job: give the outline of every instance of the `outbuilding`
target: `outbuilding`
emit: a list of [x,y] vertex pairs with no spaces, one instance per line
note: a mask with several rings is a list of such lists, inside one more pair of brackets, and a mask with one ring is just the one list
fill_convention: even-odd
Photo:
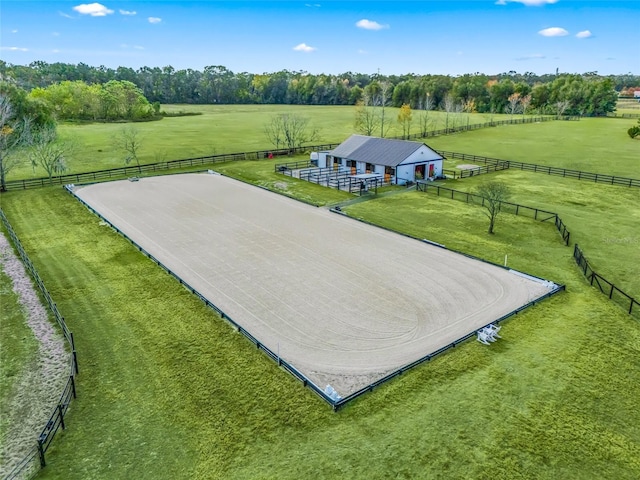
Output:
[[443,162],[444,158],[424,143],[419,142],[381,138],[354,134],[332,151],[318,152],[318,167],[350,172],[353,176],[375,176],[383,179],[384,183],[399,184],[425,179],[442,177]]

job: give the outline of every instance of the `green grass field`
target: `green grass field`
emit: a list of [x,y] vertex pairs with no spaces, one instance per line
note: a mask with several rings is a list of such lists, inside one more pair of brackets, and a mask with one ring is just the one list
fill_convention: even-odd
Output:
[[[132,124],[139,131],[141,147],[139,153],[140,164],[144,164],[224,153],[229,153],[273,149],[263,130],[274,115],[282,113],[293,113],[310,119],[310,124],[319,129],[320,137],[314,144],[339,143],[354,132],[355,107],[347,106],[242,105],[199,106],[195,105],[167,105],[162,108],[168,112],[197,112],[202,114],[196,116],[168,117],[158,121]],[[77,147],[68,160],[69,173],[92,171],[123,166],[126,154],[113,148],[112,138],[127,124],[64,124],[57,127],[61,138],[73,141]],[[33,170],[26,161],[11,171],[8,180],[47,176],[42,169]],[[444,128],[446,114],[442,112],[429,112],[433,120],[432,129]],[[469,123],[479,123],[488,121],[489,115],[473,114],[469,116]],[[466,115],[450,115],[449,124],[467,122]],[[388,117],[395,121],[399,109],[388,108]],[[419,131],[418,115],[416,111],[413,132]],[[507,115],[493,115],[494,121],[507,119]],[[396,128],[391,130],[391,135],[400,135],[401,131]]]
[[[354,478],[633,479],[640,477],[640,323],[588,285],[572,260],[572,249],[563,245],[553,225],[510,215],[500,217],[495,236],[486,235],[486,221],[474,206],[409,190],[344,207],[349,214],[501,264],[507,254],[512,267],[568,285],[567,291],[535,306],[505,323],[503,339],[489,348],[471,341],[397,378],[335,413],[172,279],[58,187],[2,194],[2,206],[74,333],[79,356],[78,398],[71,407],[67,430],[55,440],[40,478],[65,479],[157,478],[246,479]],[[515,201],[559,212],[596,266],[611,272],[629,272],[621,281],[632,283],[637,246],[602,239],[634,237],[639,211],[636,191],[508,170],[498,175],[512,184]],[[348,195],[273,174],[273,161],[247,161],[214,166],[217,171],[321,205],[344,201]],[[525,125],[436,138],[439,148],[463,152],[467,136],[474,135],[478,153],[500,157],[499,131],[506,142]],[[582,122],[552,122],[558,128],[546,131],[545,142],[556,143],[555,136],[567,134],[566,163],[590,154],[592,123]],[[532,140],[521,134],[530,162],[545,155],[538,130],[531,130]],[[621,138],[600,137],[620,159],[631,156]],[[473,188],[474,183],[464,179],[447,185],[462,190]],[[481,176],[473,182],[500,177]]]
[[508,125],[445,136],[430,138],[426,141],[432,148],[551,166],[635,178],[640,178],[640,141],[633,141],[627,134],[627,130],[633,123],[628,119],[600,118],[585,118],[578,121],[559,121],[520,125]]
[[[559,177],[512,170],[508,170],[462,180],[445,181],[446,187],[467,192],[473,192],[477,185],[490,179],[504,182],[511,186],[511,202],[558,213],[571,233],[571,242],[579,244],[596,270],[624,290],[640,299],[640,278],[637,273],[637,264],[624,260],[637,256],[640,239],[638,228],[640,213],[638,202],[639,189],[576,181]],[[511,215],[504,215],[506,220]]]

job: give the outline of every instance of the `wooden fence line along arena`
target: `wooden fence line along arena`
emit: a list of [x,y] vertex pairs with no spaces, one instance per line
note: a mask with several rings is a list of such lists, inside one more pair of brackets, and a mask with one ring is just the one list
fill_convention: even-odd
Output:
[[41,293],[48,307],[62,331],[64,337],[69,345],[71,353],[71,359],[69,377],[59,398],[57,405],[45,425],[32,448],[5,478],[5,480],[11,480],[17,478],[31,478],[36,475],[38,471],[46,466],[45,454],[60,428],[65,429],[65,416],[72,400],[76,396],[75,375],[79,372],[78,368],[77,355],[73,334],[68,328],[63,318],[33,264],[29,258],[20,241],[1,208],[0,211],[0,218],[24,266],[31,276]]

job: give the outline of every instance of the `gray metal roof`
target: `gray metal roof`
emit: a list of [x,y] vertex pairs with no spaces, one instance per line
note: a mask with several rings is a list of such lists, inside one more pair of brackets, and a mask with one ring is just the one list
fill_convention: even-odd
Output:
[[395,167],[399,165],[411,155],[423,146],[427,148],[434,155],[430,155],[424,160],[437,160],[443,158],[423,143],[403,140],[388,139],[358,135],[352,135],[332,151],[331,156],[379,165]]

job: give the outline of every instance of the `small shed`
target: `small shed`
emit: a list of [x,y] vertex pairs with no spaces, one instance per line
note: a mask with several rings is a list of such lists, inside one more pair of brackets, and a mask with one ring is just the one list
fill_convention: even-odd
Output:
[[390,139],[360,135],[352,135],[332,151],[319,155],[318,166],[322,168],[331,168],[350,172],[352,175],[373,174],[384,179],[385,183],[398,184],[442,176],[443,162],[444,158],[425,144],[420,142]]

